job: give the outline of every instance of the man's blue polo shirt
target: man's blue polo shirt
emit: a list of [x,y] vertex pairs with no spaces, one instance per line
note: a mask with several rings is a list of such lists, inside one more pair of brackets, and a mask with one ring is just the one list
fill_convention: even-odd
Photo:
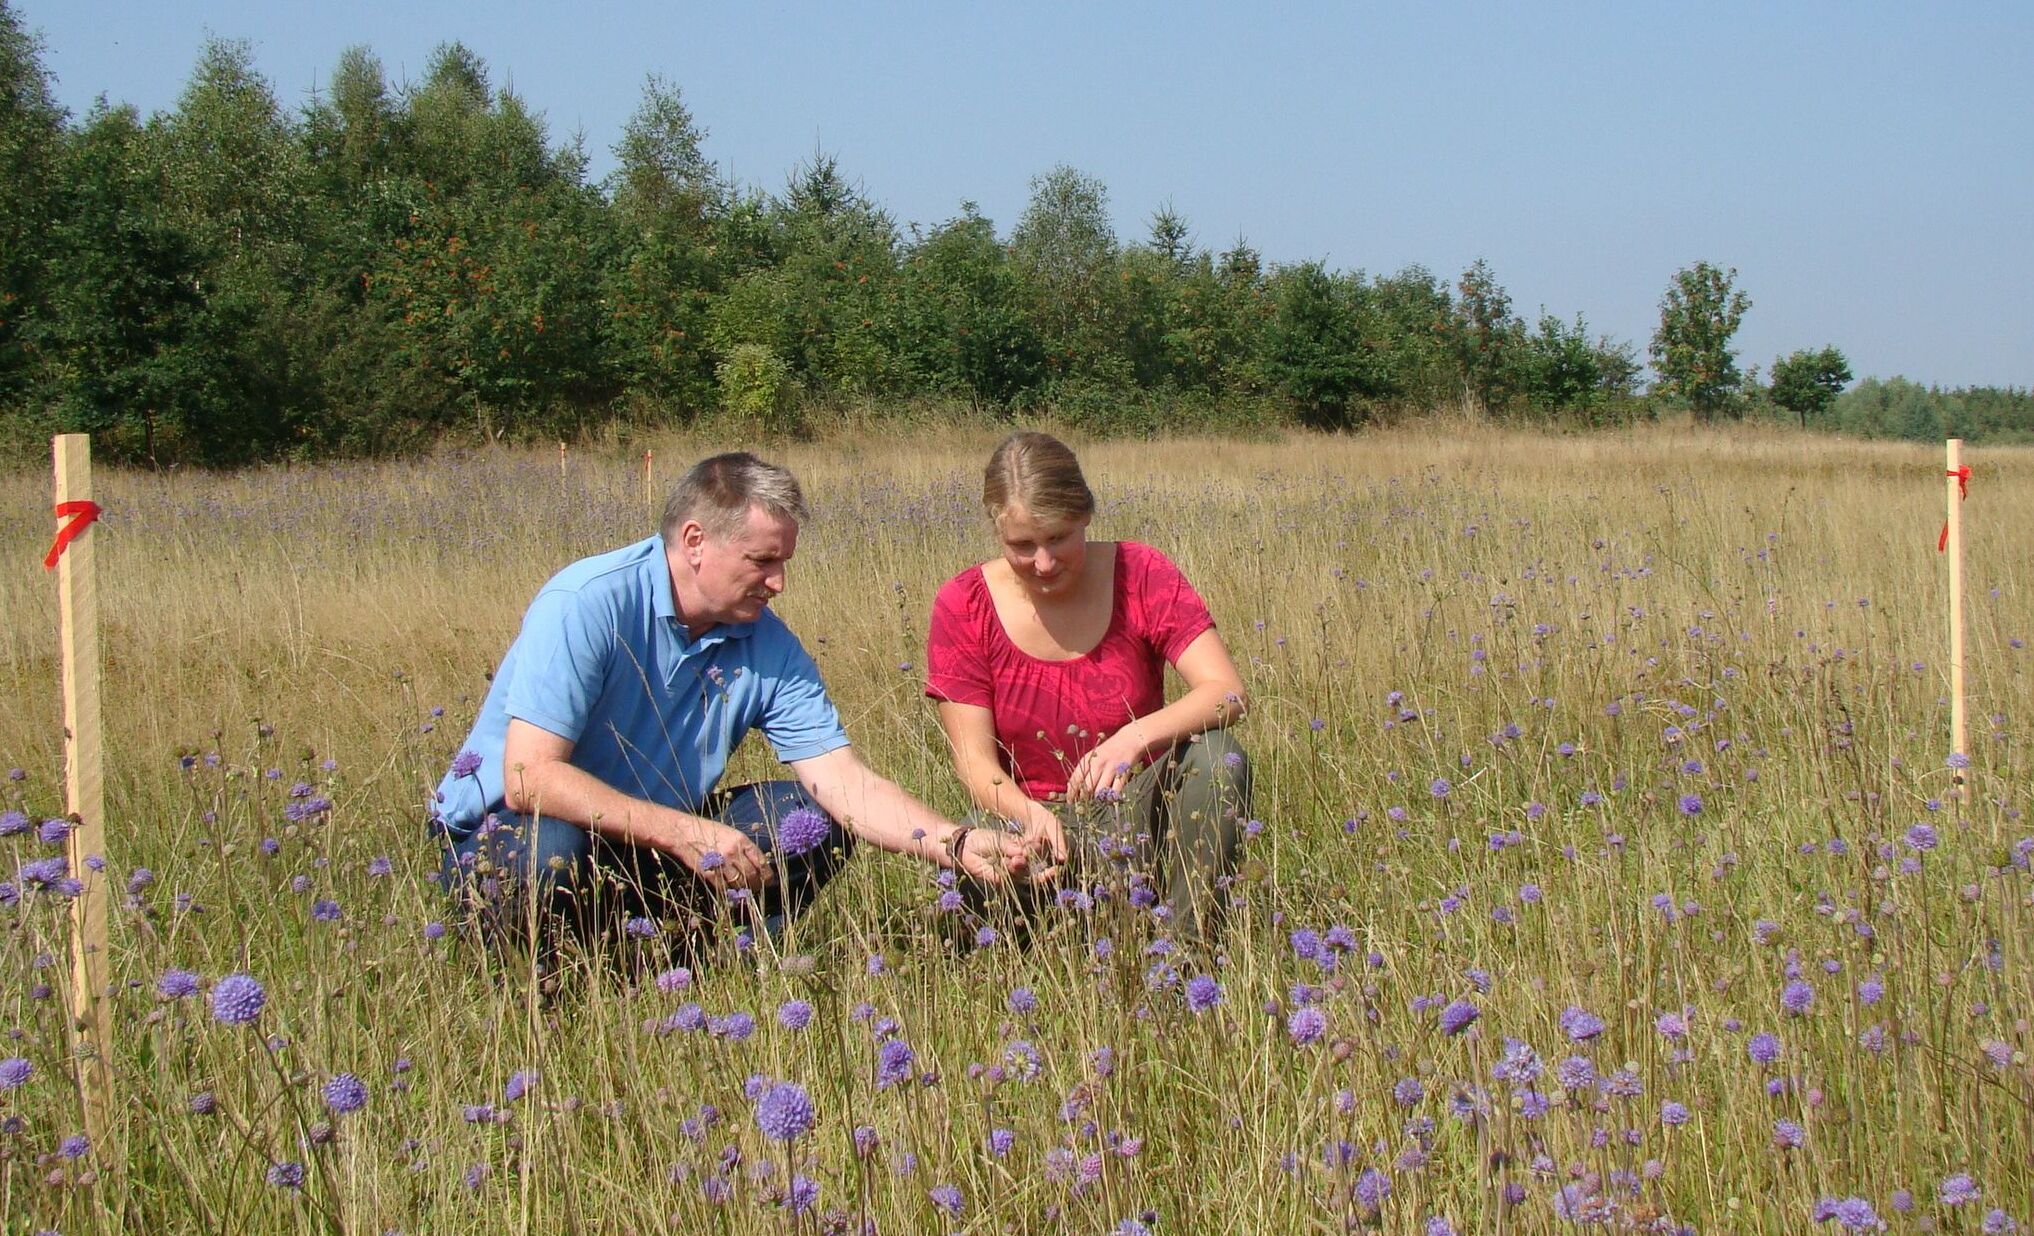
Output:
[[670,572],[661,536],[646,540],[571,564],[550,580],[531,603],[518,636],[498,670],[464,749],[481,757],[477,772],[447,775],[439,788],[438,816],[455,836],[469,835],[487,814],[502,812],[504,799],[503,751],[508,720],[516,717],[575,743],[571,763],[627,794],[681,810],[696,811],[718,782],[744,733],[760,728],[783,762],[814,757],[849,744],[811,656],[780,619],[766,610],[756,622],[716,626],[694,641],[676,612]]

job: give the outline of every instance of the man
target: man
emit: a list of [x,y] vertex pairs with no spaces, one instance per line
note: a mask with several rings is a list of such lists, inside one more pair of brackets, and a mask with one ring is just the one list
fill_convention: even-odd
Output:
[[[745,452],[706,458],[687,473],[668,501],[658,535],[570,565],[543,586],[495,676],[465,748],[440,786],[434,822],[447,842],[447,883],[498,906],[506,889],[533,895],[549,926],[560,919],[590,939],[627,917],[700,922],[713,916],[715,899],[757,909],[771,933],[807,904],[858,840],[987,881],[1050,878],[1017,837],[954,825],[867,767],[856,757],[810,655],[767,606],[783,589],[806,507],[793,475]],[[730,754],[748,730],[759,728],[797,779],[717,789]]]

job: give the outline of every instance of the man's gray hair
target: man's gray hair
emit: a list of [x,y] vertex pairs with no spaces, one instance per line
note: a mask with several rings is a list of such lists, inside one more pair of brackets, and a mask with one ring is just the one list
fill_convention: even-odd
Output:
[[659,530],[667,543],[687,521],[697,521],[710,536],[724,541],[744,529],[750,508],[759,506],[774,516],[802,524],[810,518],[800,486],[790,470],[766,462],[747,452],[730,452],[701,460],[686,473],[667,500]]

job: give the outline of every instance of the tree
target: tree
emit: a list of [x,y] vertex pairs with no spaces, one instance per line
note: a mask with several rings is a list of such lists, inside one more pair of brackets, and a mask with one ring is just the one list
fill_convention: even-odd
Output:
[[1356,419],[1350,405],[1358,399],[1388,393],[1388,382],[1379,357],[1362,339],[1363,293],[1360,276],[1329,273],[1320,262],[1310,262],[1281,270],[1273,281],[1277,308],[1266,330],[1264,368],[1273,385],[1296,405],[1304,422],[1316,428],[1347,429]]
[[1802,349],[1774,362],[1771,377],[1771,397],[1774,403],[1797,414],[1804,430],[1811,413],[1819,416],[1829,408],[1852,379],[1853,375],[1843,354],[1832,345],[1816,351]]
[[1511,354],[1521,342],[1524,326],[1513,313],[1509,297],[1486,260],[1479,258],[1463,273],[1457,285],[1455,336],[1459,363],[1468,384],[1487,411],[1499,411],[1510,405],[1516,393],[1509,381],[1515,367]]
[[11,396],[29,374],[29,358],[23,348],[23,325],[36,311],[44,281],[45,240],[54,215],[50,188],[62,134],[63,112],[52,99],[37,40],[25,30],[5,0],[0,0],[0,400]]
[[1735,287],[1736,269],[1722,270],[1704,261],[1678,271],[1661,302],[1661,321],[1649,347],[1661,393],[1687,401],[1698,421],[1706,423],[1731,410],[1741,382],[1731,341],[1751,300]]
[[1108,218],[1106,189],[1102,182],[1065,165],[1033,179],[1031,198],[1011,237],[1013,256],[1024,280],[1037,330],[1047,350],[1047,364],[1054,376],[1098,379],[1104,386],[1127,375],[1116,351],[1119,323],[1116,271],[1118,244]]

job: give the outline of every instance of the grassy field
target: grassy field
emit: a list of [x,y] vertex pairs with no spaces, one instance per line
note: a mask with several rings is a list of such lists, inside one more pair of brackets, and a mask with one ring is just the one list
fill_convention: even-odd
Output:
[[[554,1001],[445,924],[423,810],[536,586],[566,561],[644,535],[652,521],[639,463],[616,455],[503,452],[217,476],[100,474],[105,661],[118,1130],[83,1148],[65,1030],[66,906],[31,864],[60,852],[33,827],[61,811],[54,585],[39,567],[50,526],[44,475],[10,475],[0,493],[0,764],[20,770],[0,793],[31,827],[0,839],[0,1214],[8,1231],[799,1232],[1544,1232],[1584,1223],[1630,1231],[2009,1230],[2034,1226],[2034,886],[2028,802],[2034,452],[1979,452],[1967,511],[1971,728],[1967,797],[1950,770],[1940,452],[1750,432],[1527,436],[1462,425],[1335,439],[1092,445],[1082,454],[1103,503],[1095,535],[1147,540],[1174,556],[1207,597],[1249,682],[1257,803],[1222,954],[1171,952],[1157,923],[1120,907],[1033,946],[954,953],[928,869],[866,853],[786,942],[573,988]],[[920,679],[925,616],[938,583],[992,551],[975,499],[989,439],[958,434],[906,444],[871,436],[784,449],[816,507],[779,609],[816,655],[865,758],[945,811],[963,808]],[[755,1099],[777,1081],[805,1088],[817,1122],[787,1143],[763,1136]],[[251,1024],[216,1020],[212,986],[251,974],[267,995]],[[673,467],[725,442],[656,442]],[[779,1020],[793,1001],[814,1009],[801,1030]],[[770,771],[752,743],[740,771]]]

